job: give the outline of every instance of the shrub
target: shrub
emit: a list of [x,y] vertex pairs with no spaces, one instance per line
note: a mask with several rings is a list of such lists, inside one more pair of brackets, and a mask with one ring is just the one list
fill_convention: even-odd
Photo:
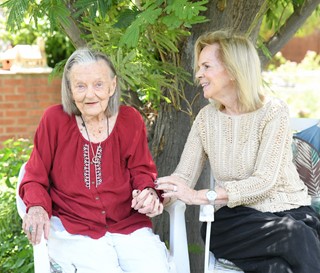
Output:
[[33,271],[33,257],[32,248],[21,228],[21,220],[17,212],[16,207],[15,195],[16,189],[17,179],[21,165],[29,158],[32,146],[29,140],[22,139],[16,140],[11,139],[3,142],[3,147],[0,151],[0,272],[13,273],[17,272],[32,273]]

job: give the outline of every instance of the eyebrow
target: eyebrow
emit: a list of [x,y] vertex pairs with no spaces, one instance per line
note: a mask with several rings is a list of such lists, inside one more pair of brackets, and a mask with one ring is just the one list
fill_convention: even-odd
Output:
[[199,66],[199,67],[203,65],[205,65],[209,63],[208,61],[205,61],[197,65]]

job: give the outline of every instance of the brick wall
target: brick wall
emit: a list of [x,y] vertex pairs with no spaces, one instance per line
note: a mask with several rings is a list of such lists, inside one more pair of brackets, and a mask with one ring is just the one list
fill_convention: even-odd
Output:
[[49,80],[48,74],[20,74],[0,73],[0,143],[9,138],[33,138],[36,129],[44,110],[49,106],[53,104],[60,103],[61,99],[60,92],[60,79]]

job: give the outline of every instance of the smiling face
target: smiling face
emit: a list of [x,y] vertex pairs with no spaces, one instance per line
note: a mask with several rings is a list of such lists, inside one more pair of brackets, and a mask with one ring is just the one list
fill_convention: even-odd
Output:
[[196,74],[196,78],[198,79],[200,84],[203,88],[204,96],[207,99],[213,99],[219,101],[223,100],[224,96],[231,96],[230,92],[235,92],[234,84],[229,74],[223,65],[218,56],[219,45],[215,42],[214,44],[205,46],[200,53],[198,60],[198,70]]
[[70,85],[73,97],[76,105],[79,110],[84,117],[92,118],[93,117],[100,117],[104,116],[105,111],[108,105],[109,99],[115,92],[116,84],[116,76],[111,77],[112,74],[110,69],[106,62],[102,60],[98,60],[100,61],[87,63],[75,64],[70,71]]

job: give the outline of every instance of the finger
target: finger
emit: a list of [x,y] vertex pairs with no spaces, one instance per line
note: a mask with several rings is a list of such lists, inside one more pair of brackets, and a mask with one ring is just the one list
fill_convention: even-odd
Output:
[[138,210],[143,207],[143,202],[144,204],[145,199],[143,199],[139,201],[136,199],[136,203],[133,208],[136,210]]
[[150,192],[150,193],[146,198],[143,203],[143,205],[144,207],[150,205],[148,204],[152,203],[155,198],[152,192]]
[[164,198],[171,198],[176,196],[176,192],[170,191],[166,191],[168,192],[164,192],[160,195]]
[[136,189],[132,191],[132,197],[135,198],[138,196],[141,191],[137,189]]
[[174,183],[176,182],[169,182],[171,183],[158,184],[156,187],[157,190],[161,190],[166,192],[173,191],[177,191],[178,186]]
[[157,208],[157,209],[150,213],[146,214],[149,217],[154,217],[161,214],[163,211],[164,206],[163,205],[161,202],[157,202],[157,205],[156,203],[155,208]]
[[150,193],[150,189],[148,188],[146,189],[144,189],[136,198],[137,203],[135,204],[134,209],[138,210],[139,209],[143,207],[144,202]]
[[172,181],[172,177],[170,176],[163,176],[165,177],[157,178],[155,181],[156,184],[161,184],[170,183]]
[[154,202],[151,203],[146,206],[142,207],[137,211],[142,214],[147,214],[153,211],[154,206]]
[[136,206],[137,202],[136,198],[133,198],[131,202],[131,208],[134,208]]
[[139,201],[146,198],[150,192],[150,188],[147,188],[142,191],[141,192],[137,197],[138,201]]
[[44,230],[44,237],[47,241],[49,237],[50,227],[50,221],[48,221],[45,223]]
[[147,213],[146,214],[147,216],[152,217],[158,215],[160,202],[159,198],[156,198],[153,203],[153,206],[151,210]]

